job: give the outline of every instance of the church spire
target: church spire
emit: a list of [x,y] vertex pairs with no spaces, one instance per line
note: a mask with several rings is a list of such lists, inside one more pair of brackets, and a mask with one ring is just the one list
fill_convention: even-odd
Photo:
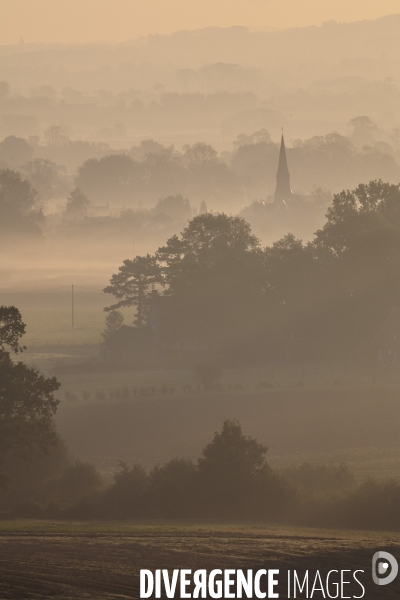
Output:
[[278,169],[276,179],[277,177],[277,183],[275,193],[275,202],[280,202],[280,201],[289,199],[291,197],[292,193],[290,185],[290,176],[287,163],[286,152],[284,140],[283,131],[282,133],[280,151]]

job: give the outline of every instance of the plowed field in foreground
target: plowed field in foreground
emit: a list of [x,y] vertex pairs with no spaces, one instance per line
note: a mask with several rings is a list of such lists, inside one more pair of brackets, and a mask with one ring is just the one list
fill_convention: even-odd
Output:
[[[306,569],[326,573],[332,569],[365,569],[361,579],[366,588],[366,599],[398,598],[400,593],[400,579],[387,586],[373,586],[371,579],[371,560],[375,550],[386,550],[400,558],[400,536],[392,534],[344,532],[279,528],[203,527],[150,527],[118,526],[114,528],[99,526],[98,530],[92,525],[89,529],[60,525],[59,531],[54,524],[51,528],[0,526],[0,600],[56,598],[66,600],[139,598],[139,569],[144,568],[153,570],[161,568],[214,569],[282,568],[280,598],[286,598],[286,569],[295,569],[300,573]],[[346,588],[348,595],[360,595],[362,589],[358,586],[351,592]],[[316,592],[313,598],[323,598],[322,593]]]

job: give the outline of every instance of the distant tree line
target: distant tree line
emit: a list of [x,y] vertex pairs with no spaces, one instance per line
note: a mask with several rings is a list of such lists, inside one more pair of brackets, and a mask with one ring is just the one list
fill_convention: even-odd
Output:
[[[212,146],[202,143],[184,147],[182,152],[176,151],[173,146],[167,147],[152,141],[145,141],[138,147],[121,153],[90,159],[80,165],[77,172],[76,185],[96,201],[118,201],[135,208],[142,202],[146,204],[158,197],[180,194],[187,196],[192,202],[197,203],[204,199],[213,209],[239,211],[244,204],[249,204],[256,199],[264,201],[274,192],[279,148],[271,139],[267,131],[261,130],[251,135],[238,135],[232,153],[226,152],[219,156]],[[295,193],[308,194],[315,187],[336,191],[343,187],[354,187],[358,182],[378,178],[394,182],[400,179],[400,168],[395,157],[396,152],[389,144],[381,146],[374,144],[357,147],[354,142],[363,135],[368,136],[368,123],[356,130],[356,137],[350,138],[334,133],[296,141],[293,147],[287,149],[292,185]]]
[[[250,134],[239,134],[233,144],[233,151],[219,154],[211,145],[201,142],[186,146],[180,151],[152,140],[144,140],[138,145],[122,151],[113,151],[107,145],[70,139],[63,127],[52,125],[45,130],[43,142],[37,135],[26,140],[11,134],[0,143],[0,174],[9,169],[16,171],[29,183],[36,196],[35,208],[39,210],[43,201],[67,196],[70,189],[78,188],[91,203],[119,207],[122,212],[136,211],[130,218],[139,227],[147,226],[148,217],[140,214],[166,197],[185,197],[196,209],[204,200],[210,209],[238,213],[249,221],[256,233],[274,239],[288,231],[310,239],[311,233],[321,225],[326,208],[332,197],[330,190],[355,187],[357,182],[380,178],[392,182],[400,180],[399,153],[399,132],[395,129],[385,142],[377,140],[377,125],[366,116],[359,116],[349,122],[352,132],[349,137],[333,133],[304,140],[295,140],[287,151],[293,189],[299,195],[294,206],[288,211],[272,211],[267,196],[274,192],[279,148],[265,128]],[[121,230],[126,220],[110,218],[109,226]],[[6,208],[0,200],[0,217]],[[15,230],[22,230],[23,226],[16,221]],[[70,166],[69,154],[73,157],[73,167]]]

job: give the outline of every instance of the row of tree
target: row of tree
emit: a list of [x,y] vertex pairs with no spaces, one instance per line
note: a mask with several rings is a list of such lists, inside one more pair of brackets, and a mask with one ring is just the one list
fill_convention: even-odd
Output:
[[[28,141],[11,135],[0,142],[0,167],[18,169],[44,198],[64,195],[66,184],[71,185],[72,177],[65,172],[60,177],[60,165],[66,165],[70,174],[77,169],[75,184],[97,203],[111,203],[135,208],[169,195],[183,194],[197,204],[204,199],[215,208],[236,211],[256,198],[264,200],[274,191],[279,148],[272,140],[268,130],[262,129],[250,135],[240,134],[233,143],[233,151],[219,154],[211,145],[200,143],[184,146],[181,152],[171,146],[165,146],[153,140],[144,140],[138,145],[122,151],[113,151],[106,145],[70,140],[61,126],[52,126],[45,131],[46,145],[41,145],[35,136]],[[303,140],[295,140],[287,152],[294,190],[298,193],[308,193],[314,186],[335,191],[343,187],[353,187],[357,182],[369,179],[380,178],[393,182],[399,180],[400,170],[398,163],[399,131],[394,129],[389,142],[375,139],[378,127],[366,116],[353,119],[349,123],[354,133],[349,137],[334,133]],[[72,167],[69,153],[75,158]]]
[[51,454],[28,464],[11,456],[6,466],[14,475],[7,489],[0,490],[0,508],[5,516],[32,518],[127,519],[138,518],[201,519],[277,522],[314,526],[399,529],[400,485],[392,480],[358,482],[347,466],[304,463],[281,470],[273,469],[266,461],[267,448],[255,439],[244,434],[237,420],[228,420],[205,447],[197,461],[176,458],[147,470],[140,464],[128,465],[122,462],[115,472],[111,484],[106,485],[93,465],[69,459],[61,442]]
[[359,484],[345,467],[303,464],[280,472],[271,468],[266,460],[267,448],[256,440],[243,434],[240,424],[234,420],[225,421],[221,431],[216,433],[197,461],[173,459],[162,465],[155,465],[149,473],[140,465],[129,466],[121,463],[110,486],[106,486],[94,465],[71,461],[54,428],[52,420],[58,405],[54,395],[60,385],[55,378],[47,378],[20,362],[14,362],[10,354],[22,352],[21,339],[26,328],[16,307],[4,307],[0,308],[0,379],[2,383],[0,397],[0,509],[5,515],[25,517],[126,518],[158,517],[171,518],[206,518],[277,521],[311,525],[395,529],[399,528],[400,486],[394,481],[367,481]]
[[374,181],[336,195],[328,211],[325,226],[316,233],[312,242],[305,244],[290,234],[264,249],[252,233],[249,224],[240,217],[231,217],[224,214],[203,214],[192,219],[179,236],[173,235],[154,255],[141,256],[125,261],[104,291],[114,295],[118,301],[105,310],[116,310],[127,305],[137,308],[135,324],[140,327],[146,324],[152,299],[152,289],[163,289],[163,318],[172,341],[206,342],[233,356],[264,360],[267,354],[271,357],[315,357],[323,355],[339,356],[353,352],[369,350],[378,328],[400,296],[400,283],[397,275],[400,265],[400,186]]
[[[99,158],[89,159],[78,168],[76,183],[84,192],[97,201],[109,201],[110,198],[134,207],[141,201],[145,203],[166,195],[184,194],[196,203],[204,199],[215,208],[236,211],[256,198],[264,200],[275,190],[279,146],[272,141],[267,131],[263,130],[251,136],[238,136],[233,153],[224,152],[220,157],[212,146],[202,143],[184,147],[183,152],[176,151],[173,146],[165,147],[153,142],[145,142],[145,152],[141,153],[134,148],[122,154],[112,154]],[[389,144],[379,146],[374,143],[357,150],[350,138],[335,133],[295,142],[293,147],[287,149],[288,160],[294,192],[306,194],[315,186],[335,191],[343,187],[354,187],[359,181],[380,178],[393,182],[400,179],[400,169],[394,157],[395,151]]]

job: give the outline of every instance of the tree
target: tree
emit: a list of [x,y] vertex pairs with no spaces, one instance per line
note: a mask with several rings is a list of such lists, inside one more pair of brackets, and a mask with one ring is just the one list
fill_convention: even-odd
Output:
[[172,290],[176,286],[185,285],[185,279],[194,266],[212,267],[220,257],[235,256],[256,250],[259,246],[259,241],[251,232],[249,224],[243,219],[239,217],[230,217],[223,213],[215,215],[208,213],[195,216],[184,229],[179,237],[175,235],[166,241],[166,245],[157,249],[157,257],[161,264],[165,265],[166,280]]
[[190,219],[191,215],[191,209],[190,204],[188,199],[179,194],[175,196],[169,196],[163,199],[160,199],[157,204],[153,210],[155,214],[163,213],[169,216],[175,221],[186,221]]
[[373,144],[374,140],[374,135],[378,130],[377,125],[367,116],[360,116],[350,119],[348,124],[352,129],[352,137],[356,145],[360,145]]
[[99,159],[91,158],[85,161],[78,169],[75,184],[86,194],[91,197],[109,201],[110,196],[120,200],[126,200],[131,201],[134,194],[138,192],[141,188],[145,179],[145,169],[141,164],[125,154],[119,154],[117,155],[109,155]]
[[34,369],[28,367],[22,362],[14,363],[9,353],[4,349],[4,345],[9,345],[14,353],[18,353],[22,349],[18,342],[25,331],[19,311],[14,307],[0,307],[1,320],[0,378],[1,383],[0,396],[0,462],[4,461],[8,454],[12,452],[17,456],[26,458],[45,453],[57,442],[57,436],[54,429],[52,419],[59,403],[54,397],[54,393],[61,386],[55,377],[47,378]]
[[230,217],[224,214],[201,214],[190,221],[179,237],[175,235],[168,240],[165,246],[158,249],[156,255],[162,270],[167,288],[166,292],[171,298],[171,318],[189,339],[209,341],[226,336],[234,336],[251,321],[255,320],[262,293],[259,274],[262,258],[258,239],[252,234],[249,224],[239,217]]
[[205,514],[242,515],[268,514],[272,510],[279,510],[283,500],[289,498],[284,484],[268,465],[266,461],[267,447],[256,440],[243,434],[240,423],[235,419],[225,421],[220,433],[216,432],[212,441],[203,450],[202,455],[198,461],[198,467],[201,498]]
[[26,325],[22,322],[22,318],[18,309],[13,306],[0,306],[0,345],[1,349],[0,352],[5,352],[5,346],[10,347],[13,352],[17,353],[23,350],[25,348],[19,344],[20,340],[25,333],[25,329]]
[[130,468],[126,463],[119,461],[119,470],[114,473],[114,482],[106,494],[106,503],[108,512],[111,516],[122,517],[130,517],[143,516],[148,510],[149,505],[147,492],[149,480],[148,476],[142,465],[136,464]]
[[192,146],[186,145],[183,147],[184,151],[184,156],[191,165],[196,166],[201,166],[208,163],[213,163],[217,161],[218,154],[216,150],[210,145],[206,144],[202,142],[198,142]]
[[0,170],[0,230],[4,233],[13,233],[18,232],[22,233],[41,234],[40,225],[44,220],[42,211],[37,208],[36,204],[38,196],[37,192],[32,187],[29,181],[23,179],[19,173],[12,171],[8,169]]
[[[361,184],[353,190],[344,190],[339,194],[335,194],[333,202],[327,213],[327,222],[321,230],[317,231],[313,245],[317,263],[321,264],[328,275],[326,282],[332,293],[329,310],[329,320],[333,325],[341,347],[368,347],[382,323],[393,307],[398,305],[400,294],[400,283],[397,276],[400,268],[400,185],[394,185],[380,181],[372,181],[368,184]],[[318,279],[318,289],[322,289],[322,279]]]
[[25,139],[14,136],[7,136],[0,144],[0,161],[4,161],[9,166],[14,167],[18,167],[31,160],[34,154],[34,149]]
[[57,165],[53,162],[47,159],[40,159],[38,158],[25,164],[22,168],[23,173],[37,191],[45,198],[51,197],[51,196],[58,181]]
[[162,284],[163,280],[159,266],[157,263],[156,258],[148,254],[145,256],[138,256],[131,260],[127,259],[119,269],[119,273],[113,275],[110,281],[110,285],[106,287],[103,291],[114,295],[120,302],[104,309],[107,311],[112,311],[121,307],[135,306],[137,310],[134,322],[138,327],[145,325],[149,309],[151,291],[155,289],[155,284]]
[[237,137],[233,142],[233,148],[236,150],[242,146],[262,143],[271,144],[272,142],[270,134],[266,129],[262,129],[250,135],[240,134]]
[[[391,228],[393,226],[400,227],[400,185],[385,183],[379,180],[372,181],[368,184],[361,184],[352,190],[346,190],[334,195],[333,201],[326,214],[327,220],[323,228],[316,232],[315,244],[338,255],[346,251],[360,234],[372,231],[383,226]],[[374,247],[372,252],[376,252],[378,248]]]
[[68,465],[60,477],[49,484],[50,492],[53,502],[54,500],[61,506],[83,501],[89,499],[101,490],[103,486],[102,478],[99,472],[94,465],[77,460],[72,464]]
[[197,469],[195,464],[189,460],[175,458],[162,465],[156,465],[149,474],[149,503],[152,509],[152,513],[158,516],[168,518],[180,518],[193,516],[197,502],[198,495],[197,490]]
[[90,203],[89,199],[87,197],[80,188],[76,188],[71,191],[70,195],[67,200],[66,209],[65,213],[67,217],[78,218],[83,218],[87,213],[87,209]]
[[69,141],[69,139],[66,132],[62,126],[58,126],[52,125],[44,131],[44,134],[47,146],[65,146]]
[[105,331],[101,333],[103,339],[107,339],[116,331],[122,326],[124,322],[124,318],[121,311],[115,310],[111,310],[106,316],[105,320],[106,326]]
[[217,482],[221,480],[225,482],[238,482],[243,483],[247,480],[263,471],[266,467],[266,456],[268,449],[266,446],[261,444],[255,439],[244,435],[240,424],[236,419],[224,421],[221,433],[215,432],[213,440],[203,449],[202,456],[198,462],[199,471],[205,476]]

